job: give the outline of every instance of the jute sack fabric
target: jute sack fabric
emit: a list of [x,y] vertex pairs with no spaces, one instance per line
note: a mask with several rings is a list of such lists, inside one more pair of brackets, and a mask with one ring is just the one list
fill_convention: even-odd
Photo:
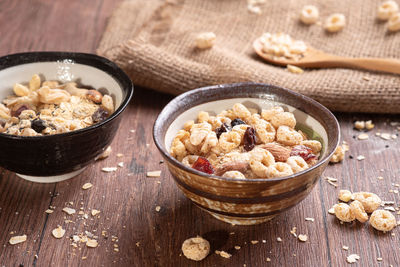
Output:
[[[302,74],[293,74],[282,68],[265,63],[253,52],[252,41],[265,32],[284,32],[290,34],[293,38],[303,40],[309,45],[327,52],[343,56],[400,58],[400,33],[388,33],[385,24],[376,20],[376,12],[380,1],[349,0],[329,0],[319,1],[299,0],[269,0],[261,6],[262,14],[258,15],[248,11],[246,0],[182,0],[168,1],[152,0],[140,1],[124,1],[113,13],[98,49],[98,53],[114,61],[128,73],[134,84],[177,95],[188,90],[209,85],[247,81],[268,83],[288,88],[314,98],[334,111],[357,112],[400,113],[400,75],[396,75],[346,69],[321,69],[307,70]],[[346,16],[347,24],[343,31],[332,34],[326,32],[320,24],[308,26],[299,23],[299,13],[302,7],[313,2],[320,9],[320,22],[333,13],[342,13]],[[196,49],[194,40],[200,32],[215,32],[217,39],[212,49],[202,50]]]

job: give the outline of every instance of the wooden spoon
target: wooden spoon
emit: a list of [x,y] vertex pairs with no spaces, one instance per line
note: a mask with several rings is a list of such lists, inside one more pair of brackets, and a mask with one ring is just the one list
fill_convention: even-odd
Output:
[[289,59],[284,57],[280,58],[276,58],[262,51],[263,45],[260,37],[253,42],[253,47],[258,55],[268,62],[274,64],[283,66],[292,65],[304,68],[351,68],[368,70],[400,74],[400,60],[383,58],[353,58],[345,57],[329,54],[311,47],[308,47],[302,58],[298,60]]

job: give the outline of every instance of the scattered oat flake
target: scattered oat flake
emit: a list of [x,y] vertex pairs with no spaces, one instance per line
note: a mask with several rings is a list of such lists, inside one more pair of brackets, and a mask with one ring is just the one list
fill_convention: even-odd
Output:
[[92,209],[91,212],[92,216],[94,216],[98,215],[101,211],[94,209]]
[[124,162],[119,162],[117,165],[122,168],[124,167]]
[[370,81],[372,79],[370,77],[364,76],[361,78],[366,81]]
[[346,260],[347,260],[348,263],[353,263],[358,262],[356,261],[360,259],[360,256],[356,254],[352,254],[348,256]]
[[380,257],[379,258],[378,256],[377,261],[382,261],[384,259]]
[[115,156],[119,157],[123,157],[124,155],[121,153],[119,153]]
[[135,133],[136,130],[132,129],[130,131],[131,133]]
[[138,248],[140,246],[140,242],[136,242],[135,244]]
[[330,214],[334,215],[335,214],[334,207],[333,207],[329,209],[328,212]]
[[390,140],[391,139],[391,135],[388,133],[382,133],[381,132],[380,137],[385,140]]
[[156,206],[155,210],[158,212],[162,209],[161,208],[160,206]]
[[315,219],[310,217],[306,217],[305,219],[306,221],[310,221],[314,222],[315,220]]
[[54,210],[50,209],[48,209],[44,212],[50,214],[54,212]]
[[161,173],[161,170],[157,170],[159,171],[151,171],[147,172],[147,177],[160,177]]
[[239,246],[235,246],[233,247],[237,250],[240,250],[242,248]]
[[251,243],[254,244],[258,244],[260,242],[256,240],[252,240]]
[[349,248],[348,246],[342,246],[342,249],[347,251]]
[[65,230],[60,226],[52,230],[52,234],[54,237],[58,239],[63,237],[65,233]]
[[85,183],[82,187],[82,189],[86,190],[92,187],[93,185],[90,183]]
[[388,210],[393,212],[397,211],[392,207],[384,207],[385,210]]
[[266,259],[267,262],[270,262],[271,260],[268,256]]
[[101,169],[103,172],[109,172],[107,173],[112,172],[113,172],[117,170],[117,167],[105,167]]
[[86,246],[89,247],[94,248],[98,246],[98,244],[97,240],[93,239],[88,239],[87,243],[86,241]]
[[308,236],[307,235],[299,234],[298,237],[299,240],[303,242],[306,242],[308,240]]
[[27,240],[27,236],[26,235],[23,235],[19,236],[14,236],[10,238],[9,243],[12,245],[18,244],[26,241]]
[[378,180],[382,180],[385,179],[381,176],[377,177]]
[[75,209],[67,207],[63,208],[62,211],[63,211],[69,215],[71,215],[75,213],[77,211]]
[[214,252],[224,258],[230,258],[232,255],[224,251],[221,251],[217,250]]
[[277,237],[277,241],[280,242],[282,242],[282,239],[279,237]]
[[361,155],[359,155],[358,157],[357,155],[357,160],[359,160],[360,161],[365,159],[365,156]]
[[368,134],[362,133],[363,134],[359,134],[357,138],[359,139],[357,140],[365,140],[369,138]]

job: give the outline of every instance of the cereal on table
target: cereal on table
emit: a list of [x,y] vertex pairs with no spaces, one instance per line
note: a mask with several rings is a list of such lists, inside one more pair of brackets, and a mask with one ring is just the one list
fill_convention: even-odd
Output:
[[62,84],[56,81],[41,81],[40,76],[35,74],[27,85],[16,83],[13,88],[14,94],[9,96],[0,103],[0,133],[24,136],[36,136],[63,133],[88,127],[105,119],[114,112],[114,103],[112,97],[108,95],[104,95],[97,90],[80,88],[73,82]]
[[257,110],[246,107],[242,104],[236,102],[231,109],[223,111],[215,116],[203,111],[199,112],[196,121],[187,121],[181,131],[180,129],[171,143],[170,154],[185,165],[206,173],[230,178],[249,179],[281,177],[290,175],[308,168],[317,162],[322,146],[319,141],[308,139],[305,133],[295,129],[296,119],[293,113],[284,111],[282,107],[277,106],[267,110],[262,110],[260,115]]

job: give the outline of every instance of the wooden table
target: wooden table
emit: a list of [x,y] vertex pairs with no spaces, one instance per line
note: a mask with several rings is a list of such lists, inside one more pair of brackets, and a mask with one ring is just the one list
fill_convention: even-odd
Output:
[[[323,175],[338,178],[337,189],[322,178],[312,192],[301,204],[266,223],[254,226],[234,226],[218,221],[196,207],[177,189],[164,164],[160,164],[161,157],[152,141],[152,124],[163,107],[173,97],[136,87],[133,99],[125,112],[122,125],[112,145],[113,151],[111,156],[90,166],[80,175],[73,179],[55,184],[39,184],[26,181],[0,167],[0,266],[217,266],[346,266],[346,256],[355,253],[361,257],[356,266],[400,266],[399,230],[395,229],[390,233],[376,232],[370,225],[357,223],[342,224],[326,211],[336,202],[339,189],[376,192],[384,200],[393,200],[396,208],[399,204],[398,184],[400,179],[400,148],[399,139],[387,141],[374,135],[379,131],[398,135],[398,130],[388,123],[400,118],[396,116],[356,114],[337,114],[341,124],[342,136],[350,145],[350,152],[343,163],[329,166]],[[45,50],[55,50],[95,52],[110,13],[119,1],[107,0],[100,1],[2,0],[0,4],[0,55],[24,51]],[[187,260],[181,253],[181,244],[185,239],[199,234],[210,239],[213,249],[226,250],[234,255],[228,260],[213,253],[199,263]],[[82,243],[75,249],[69,236],[87,231],[98,236],[99,244],[98,248],[88,248]],[[373,120],[376,126],[369,134],[369,140],[359,141],[354,137],[360,133],[352,128],[355,119]],[[12,246],[8,242],[11,236],[27,234],[27,242]],[[63,239],[55,239],[51,233],[59,224],[67,231]],[[308,234],[308,241],[304,243],[296,239],[290,232],[293,227],[297,227],[297,233]],[[114,166],[123,161],[125,166],[112,173],[101,172],[101,167]],[[163,170],[160,178],[146,178],[146,171]],[[76,215],[68,215],[60,210],[65,207],[74,207],[77,211]],[[82,185],[90,181],[94,186],[87,190],[81,189]],[[91,209],[101,210],[100,214],[95,217],[90,214]],[[56,208],[52,214],[44,213],[50,206]],[[355,159],[359,155],[364,155],[366,160],[360,161]],[[87,219],[77,213],[81,210],[88,215]],[[313,217],[315,222],[305,221],[306,217]],[[124,157],[116,157],[117,153],[122,153]],[[348,252],[341,246],[349,246]],[[241,250],[233,249],[237,244]],[[283,242],[276,241],[279,236]],[[162,208],[157,212],[157,205]],[[252,244],[255,239],[260,242]]]

